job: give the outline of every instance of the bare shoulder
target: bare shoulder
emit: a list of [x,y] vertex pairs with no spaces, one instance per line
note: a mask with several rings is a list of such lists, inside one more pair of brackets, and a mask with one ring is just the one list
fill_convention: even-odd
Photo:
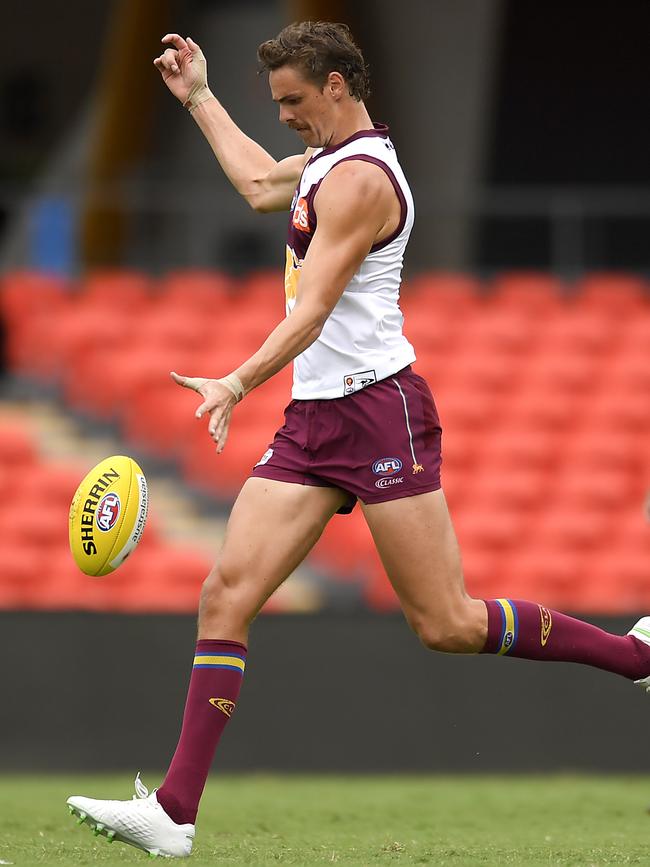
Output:
[[369,208],[382,210],[392,206],[394,198],[393,185],[383,169],[374,163],[363,159],[349,159],[337,163],[327,174],[323,180],[316,196],[315,203],[316,207],[335,202],[346,206],[351,205],[356,210]]

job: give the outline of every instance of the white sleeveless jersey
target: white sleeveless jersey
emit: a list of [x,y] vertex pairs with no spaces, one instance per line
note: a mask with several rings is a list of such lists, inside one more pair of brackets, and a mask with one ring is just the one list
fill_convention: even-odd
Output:
[[321,181],[334,166],[345,160],[365,160],[381,167],[393,184],[402,209],[399,225],[389,237],[374,245],[347,286],[315,342],[294,359],[293,399],[328,399],[344,397],[393,374],[415,360],[414,350],[402,333],[403,316],[398,303],[404,253],[414,220],[413,198],[385,126],[375,124],[375,129],[358,132],[338,145],[316,151],[305,165],[292,203],[286,254],[285,287],[287,314],[291,314],[299,288],[300,270],[317,225],[313,202]]

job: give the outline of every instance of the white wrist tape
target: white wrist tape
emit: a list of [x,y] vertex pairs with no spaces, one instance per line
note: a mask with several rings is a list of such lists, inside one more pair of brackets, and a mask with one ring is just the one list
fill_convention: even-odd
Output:
[[197,83],[191,89],[186,100],[183,105],[191,114],[199,104],[213,97],[213,95],[209,88],[203,83]]
[[245,393],[245,390],[239,378],[236,374],[232,373],[227,376],[216,380],[218,382],[230,390],[238,402],[242,399]]

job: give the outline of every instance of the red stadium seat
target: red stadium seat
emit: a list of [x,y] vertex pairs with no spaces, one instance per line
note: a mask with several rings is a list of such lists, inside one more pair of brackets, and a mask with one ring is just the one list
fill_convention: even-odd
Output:
[[557,503],[543,514],[539,515],[535,523],[535,538],[537,543],[543,550],[595,548],[600,546],[609,528],[608,516],[601,509],[573,508],[563,503]]
[[531,468],[550,471],[555,468],[560,450],[560,435],[555,431],[530,428],[525,426],[507,425],[504,419],[502,425],[483,432],[480,444],[480,460],[502,471],[518,469],[523,471]]
[[[552,432],[557,431],[567,433],[576,428],[590,403],[590,397],[582,393],[572,393],[550,389],[546,383],[538,381],[534,383],[525,374],[516,392],[510,396],[507,403],[501,408],[508,426]],[[539,374],[539,367],[534,372]]]
[[505,355],[470,354],[468,346],[464,351],[457,351],[451,363],[441,375],[436,387],[436,395],[442,389],[453,390],[455,394],[464,396],[468,399],[472,399],[474,395],[480,392],[492,395],[505,395],[515,387],[521,374],[521,368]]
[[505,473],[485,462],[471,477],[471,498],[473,503],[479,504],[487,511],[493,509],[520,509],[524,511],[533,510],[541,506],[548,497],[550,482],[548,473],[544,468],[534,467],[526,467],[512,468]]
[[[194,352],[176,349],[165,350],[161,348],[154,352],[153,348],[136,347],[118,352],[108,348],[102,353],[96,353],[83,368],[68,370],[64,386],[66,399],[79,409],[100,419],[109,420],[118,418],[150,388],[158,388],[167,383],[172,384],[169,375],[172,368],[184,373],[193,367]],[[156,423],[163,423],[163,416],[155,419]]]
[[358,580],[378,558],[373,541],[359,506],[357,506],[350,515],[335,517],[328,525],[310,555],[310,561],[324,568],[331,569],[340,577],[345,576]]
[[[602,612],[633,612],[646,611],[650,602],[650,568],[646,552],[620,549],[602,552],[591,564],[590,581],[592,586],[606,588],[607,592],[601,595]],[[585,601],[593,605],[593,601],[585,593]]]
[[135,612],[185,612],[192,613],[197,610],[201,586],[212,565],[209,557],[190,549],[161,545],[153,549],[138,551],[126,565],[115,573],[115,578],[128,565],[131,571],[128,579],[115,588],[110,601],[112,610]]
[[38,355],[32,363],[36,370],[47,377],[83,374],[85,368],[98,353],[108,350],[114,353],[122,352],[131,347],[137,345],[138,323],[136,318],[117,311],[86,308],[73,304],[66,311],[64,316],[58,318],[56,329],[52,328],[51,323],[43,322],[36,336],[39,344]]
[[[70,502],[59,508],[55,505],[51,507],[34,508],[34,501],[21,498],[15,501],[13,507],[0,509],[0,538],[10,540],[12,545],[33,546],[43,553],[43,562],[47,563],[47,549],[54,547],[66,548],[68,541],[68,514]],[[47,504],[46,498],[43,502]]]
[[20,424],[17,419],[15,422],[9,421],[0,424],[0,465],[7,465],[13,468],[22,467],[34,463],[37,459],[37,450],[32,436],[27,427]]
[[47,571],[44,567],[46,560],[43,554],[34,547],[22,545],[11,545],[7,539],[0,548],[0,609],[27,608],[39,607],[38,603],[40,587],[48,581]]
[[560,358],[579,355],[597,355],[601,357],[620,346],[624,323],[620,320],[607,315],[605,311],[567,307],[562,310],[561,314],[546,320],[540,327],[540,350]]
[[621,346],[633,354],[639,352],[647,352],[650,345],[650,313],[646,312],[629,319],[624,322],[621,333]]
[[257,311],[258,315],[264,318],[281,319],[285,313],[284,272],[274,269],[251,272],[240,280],[232,299],[234,308],[237,309],[245,305],[252,311]]
[[454,351],[459,337],[462,332],[462,324],[458,319],[455,323],[449,319],[442,320],[434,314],[425,313],[410,306],[405,309],[405,318],[403,328],[404,334],[414,347],[418,361],[418,367],[424,362],[428,366],[438,364],[450,353]]
[[644,457],[647,451],[647,437],[628,430],[623,430],[611,425],[604,429],[588,426],[576,432],[570,439],[563,443],[562,456],[566,464],[592,472],[599,472],[604,469],[619,469],[643,478]]
[[139,325],[138,332],[138,342],[142,347],[151,348],[154,352],[161,349],[174,350],[195,350],[199,347],[208,345],[215,336],[215,324],[209,316],[197,310],[182,310],[160,307],[154,310],[150,310]]
[[153,283],[150,276],[142,272],[123,269],[99,269],[88,273],[80,280],[78,299],[84,306],[115,311],[120,311],[133,315],[138,311],[142,311],[151,303],[152,297]]
[[491,305],[483,312],[459,324],[460,332],[458,351],[462,353],[468,348],[474,356],[506,355],[510,357],[517,357],[528,354],[536,345],[540,337],[540,330],[536,322],[516,308],[512,309],[508,305],[501,306],[493,301]]
[[513,598],[526,599],[567,612],[579,610],[580,606],[579,600],[586,578],[582,572],[580,555],[570,547],[545,548],[541,546],[520,549],[503,561],[502,588],[498,595]]
[[122,431],[127,440],[139,449],[162,458],[176,458],[182,455],[188,441],[193,435],[197,427],[205,427],[204,423],[196,419],[194,413],[201,400],[200,396],[177,386],[171,382],[148,386],[137,398],[124,406],[122,414]]
[[163,308],[180,312],[198,313],[210,317],[229,304],[236,290],[235,282],[224,273],[215,270],[179,269],[167,273],[158,283],[157,304]]
[[376,561],[369,569],[367,581],[363,584],[363,598],[370,609],[379,612],[389,612],[399,610],[400,606],[399,600],[380,562]]
[[607,367],[603,377],[603,383],[610,390],[618,390],[628,393],[635,391],[639,394],[649,395],[650,391],[650,343],[645,346],[622,346],[620,351],[608,359]]
[[613,272],[590,273],[577,280],[575,287],[575,301],[579,306],[601,311],[607,316],[618,318],[650,312],[650,285],[640,277],[630,274]]
[[613,424],[617,427],[634,431],[650,433],[650,386],[647,390],[641,387],[626,393],[613,385],[611,390],[603,391],[586,405],[584,418],[586,422],[600,428]]
[[50,315],[66,303],[70,290],[70,285],[67,279],[59,276],[38,272],[15,271],[5,273],[0,279],[0,310],[11,327],[16,327],[25,320],[39,313],[46,312]]
[[470,394],[460,389],[452,379],[441,382],[436,390],[435,398],[443,431],[448,429],[454,430],[479,427],[489,423],[494,414],[495,406],[494,396],[485,389],[478,389]]
[[525,512],[515,507],[494,509],[490,511],[479,504],[469,503],[462,508],[457,509],[454,516],[455,529],[462,549],[466,543],[472,547],[492,551],[505,551],[515,546],[520,539],[527,526],[528,518]]
[[476,598],[486,599],[503,596],[503,557],[499,552],[492,549],[469,543],[466,541],[462,550],[462,560],[465,585],[468,593]]
[[425,317],[433,327],[449,319],[458,320],[482,306],[482,288],[479,280],[468,275],[448,272],[438,272],[432,271],[422,273],[408,281],[408,285],[404,290],[400,304],[407,319],[415,315]]
[[609,468],[605,466],[596,472],[590,472],[582,468],[567,464],[559,475],[554,478],[552,487],[554,496],[565,506],[581,510],[601,510],[607,513],[615,512],[628,503],[638,480],[623,468]]
[[559,354],[545,352],[529,357],[524,374],[527,387],[549,400],[554,399],[556,393],[582,396],[594,390],[603,376],[604,366],[603,360],[596,355],[592,356],[569,354]]
[[443,479],[448,470],[455,473],[470,473],[480,465],[484,440],[483,432],[475,428],[459,428],[453,429],[443,427],[442,446],[442,467]]
[[515,310],[521,314],[538,320],[562,311],[565,303],[566,293],[565,285],[556,277],[543,272],[523,271],[511,271],[496,276],[491,285],[490,303],[500,307]]
[[234,422],[226,446],[222,454],[216,454],[216,447],[209,437],[206,430],[199,431],[188,444],[181,460],[184,478],[194,487],[222,499],[229,499],[236,494],[256,463],[266,450],[271,438],[257,429],[235,428]]

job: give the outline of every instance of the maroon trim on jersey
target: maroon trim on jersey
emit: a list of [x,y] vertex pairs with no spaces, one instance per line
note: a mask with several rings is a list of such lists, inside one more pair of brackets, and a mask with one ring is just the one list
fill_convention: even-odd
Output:
[[[288,244],[299,259],[304,259],[316,228],[316,216],[313,204],[314,197],[323,179],[320,179],[317,183],[312,185],[304,196],[297,198],[296,203],[290,212],[288,226]],[[307,205],[308,223],[308,231],[302,231],[296,228],[293,223],[293,217],[295,209],[300,199],[304,199]]]
[[393,172],[387,164],[379,159],[370,155],[361,154],[346,157],[337,162],[332,168],[346,161],[359,160],[369,162],[379,167],[386,173],[394,188],[400,204],[400,220],[395,230],[388,236],[372,246],[369,253],[375,252],[385,247],[397,238],[403,231],[407,216],[407,203],[403,192]]
[[387,138],[389,133],[389,129],[387,125],[379,123],[373,123],[373,129],[361,130],[355,133],[338,144],[327,147],[309,159],[306,165],[309,165],[322,156],[331,154],[355,140],[366,137],[377,137]]
[[314,205],[314,199],[323,181],[334,168],[344,162],[357,160],[371,163],[382,169],[386,173],[394,188],[400,204],[400,219],[397,227],[390,235],[370,247],[369,254],[384,248],[398,237],[404,229],[407,216],[407,203],[403,192],[393,172],[387,164],[379,159],[370,155],[359,154],[345,157],[335,163],[321,179],[310,187],[305,196],[299,198],[305,199],[308,209],[308,219],[309,231],[300,231],[293,224],[293,209],[290,213],[288,229],[288,244],[300,260],[305,258],[309,245],[317,227],[317,217]]

